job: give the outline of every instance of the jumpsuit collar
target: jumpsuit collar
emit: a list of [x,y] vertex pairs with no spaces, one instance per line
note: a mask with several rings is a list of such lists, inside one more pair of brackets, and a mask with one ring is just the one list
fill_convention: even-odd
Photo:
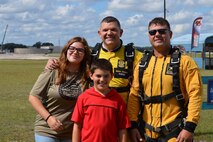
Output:
[[[115,48],[114,50],[110,51],[111,52],[116,52],[122,47],[123,41],[121,39],[120,42],[121,40],[120,44],[121,42],[120,46]],[[110,52],[109,51],[106,47],[104,47],[103,41],[102,43],[102,50],[106,52]]]

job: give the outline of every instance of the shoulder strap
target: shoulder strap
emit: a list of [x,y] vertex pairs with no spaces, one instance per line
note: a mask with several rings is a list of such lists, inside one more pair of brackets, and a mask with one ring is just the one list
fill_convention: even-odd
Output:
[[93,49],[92,48],[91,56],[93,62],[95,60],[98,59],[100,51],[102,44],[101,43],[97,43]]
[[170,66],[172,67],[173,77],[173,91],[177,93],[181,93],[180,88],[179,72],[180,61],[181,53],[179,50],[179,48],[174,48],[176,47],[172,48],[172,52],[170,60]]
[[130,44],[125,45],[125,52],[124,50],[125,57],[125,61],[127,61],[128,70],[128,74],[129,76],[130,82],[132,82],[132,78],[131,80],[133,73],[133,65],[135,53],[135,50],[133,46],[135,44],[131,43],[128,43]]
[[180,65],[181,53],[179,48],[174,47],[173,49],[172,47],[172,53],[170,61],[170,66],[172,67],[173,77],[173,90],[176,95],[176,99],[178,102],[182,110],[184,117],[187,116],[187,109],[185,106],[184,108],[185,100],[182,94],[180,87],[180,78],[179,74],[180,70],[179,72]]
[[138,94],[139,98],[137,99],[139,99],[139,103],[140,109],[138,116],[138,120],[139,124],[138,123],[139,128],[138,128],[141,134],[144,135],[144,131],[145,125],[144,121],[142,120],[143,108],[144,94],[143,96],[144,90],[144,88],[142,84],[142,79],[144,72],[144,71],[147,67],[151,58],[152,54],[152,52],[147,50],[145,50],[144,55],[141,59],[140,61],[139,68],[139,89]]
[[[91,55],[91,60],[90,64],[99,58],[99,56],[102,45],[101,43],[96,43],[96,45],[92,48]],[[92,87],[93,85],[93,81],[89,78],[88,77],[89,86]]]
[[143,57],[141,58],[139,66],[139,77],[138,75],[139,79],[139,94],[142,95],[144,91],[143,85],[142,84],[142,80],[144,71],[147,67],[151,58],[152,54],[152,52],[147,50],[146,50]]

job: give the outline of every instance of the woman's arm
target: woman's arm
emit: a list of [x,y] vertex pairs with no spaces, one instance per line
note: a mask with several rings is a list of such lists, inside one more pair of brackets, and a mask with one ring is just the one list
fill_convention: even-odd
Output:
[[29,95],[29,101],[36,112],[41,115],[42,118],[47,122],[49,126],[52,130],[59,131],[63,129],[63,126],[61,122],[49,113],[38,98],[32,95]]
[[45,108],[41,102],[38,98],[32,95],[29,95],[29,101],[36,112],[41,115],[41,116],[45,121],[47,118],[50,114]]

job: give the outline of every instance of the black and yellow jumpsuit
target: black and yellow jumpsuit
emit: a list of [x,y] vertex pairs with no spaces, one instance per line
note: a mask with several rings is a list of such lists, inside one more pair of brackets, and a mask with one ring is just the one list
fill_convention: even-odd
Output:
[[[201,93],[202,95],[202,84],[198,66],[196,64],[192,58],[186,55],[181,55],[179,72],[180,84],[181,91],[186,103],[188,100],[188,108],[186,120],[186,124],[193,124],[192,128],[197,125],[199,119],[202,100]],[[171,55],[160,57],[155,57],[153,54],[149,63],[144,73],[142,80],[142,84],[144,88],[144,93],[148,96],[159,96],[157,95],[163,96],[173,92],[172,85],[173,87],[173,77],[171,73],[168,68],[168,65],[170,62]],[[161,103],[154,103],[156,104],[151,103],[143,106],[144,110],[142,116],[143,121],[148,124],[155,128],[163,126],[172,122],[178,117],[181,112],[180,106],[175,98],[173,98]],[[138,106],[140,105],[138,97],[139,83],[138,75],[139,71],[139,66],[136,66],[134,73],[134,78],[131,89],[128,104],[128,112],[131,121],[138,121],[138,115],[140,107]],[[145,129],[145,135],[151,138],[156,139],[160,136],[159,133],[157,133],[148,129]],[[174,141],[175,142],[176,138],[169,139],[170,142]]]

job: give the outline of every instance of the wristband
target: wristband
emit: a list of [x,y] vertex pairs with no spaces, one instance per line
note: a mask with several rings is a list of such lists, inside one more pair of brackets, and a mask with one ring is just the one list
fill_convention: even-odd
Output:
[[49,114],[47,118],[45,119],[46,123],[50,117],[51,116],[53,115]]
[[138,128],[138,123],[135,121],[131,121],[131,127],[128,128],[128,130],[135,129],[133,128]]
[[194,133],[195,129],[197,125],[195,123],[191,122],[186,122],[184,129],[192,133]]

